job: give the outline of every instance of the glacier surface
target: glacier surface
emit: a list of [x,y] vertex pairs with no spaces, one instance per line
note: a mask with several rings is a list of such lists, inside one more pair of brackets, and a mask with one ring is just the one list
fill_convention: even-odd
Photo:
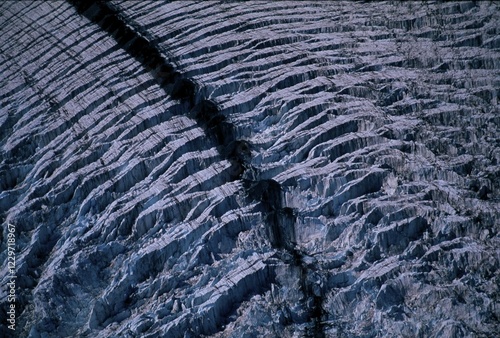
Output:
[[[238,2],[74,1],[7,1],[0,4],[0,181],[1,262],[0,335],[24,337],[492,337],[500,331],[500,234],[500,13],[498,3],[485,1],[431,2],[327,2],[320,1]],[[16,226],[17,323],[15,332],[7,328],[7,223]]]

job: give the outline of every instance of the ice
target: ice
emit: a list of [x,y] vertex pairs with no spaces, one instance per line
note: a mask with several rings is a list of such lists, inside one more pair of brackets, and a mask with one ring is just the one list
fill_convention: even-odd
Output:
[[[201,2],[115,1],[94,3],[74,0],[67,2],[5,2],[0,5],[0,221],[17,225],[18,336],[25,337],[157,337],[279,337],[424,336],[428,337],[490,336],[499,331],[497,298],[499,258],[499,105],[498,6],[490,2],[402,3],[322,2]],[[2,244],[0,256],[6,263],[6,245]],[[5,263],[0,275],[3,282],[8,276]],[[0,297],[0,308],[7,306],[6,297]],[[1,323],[1,336],[11,334]]]

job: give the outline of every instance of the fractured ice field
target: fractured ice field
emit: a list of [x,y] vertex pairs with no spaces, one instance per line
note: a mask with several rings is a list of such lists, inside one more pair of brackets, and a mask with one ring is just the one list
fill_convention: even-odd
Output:
[[[416,2],[268,1],[4,1],[0,3],[0,250],[0,337],[61,337],[270,338],[329,337],[495,337],[500,331],[500,4],[494,1]],[[7,327],[9,269],[7,263],[8,223],[16,230],[16,331]]]

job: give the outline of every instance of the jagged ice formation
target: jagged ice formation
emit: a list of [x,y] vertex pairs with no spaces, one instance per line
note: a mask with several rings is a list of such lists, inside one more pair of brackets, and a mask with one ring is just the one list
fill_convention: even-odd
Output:
[[[0,3],[0,168],[1,274],[0,314],[6,318],[7,248],[7,222],[16,226],[17,264],[17,337],[492,337],[499,332],[500,117],[499,113],[500,63],[499,5],[494,2],[248,2],[72,1],[9,1]],[[12,335],[3,319],[0,334]]]

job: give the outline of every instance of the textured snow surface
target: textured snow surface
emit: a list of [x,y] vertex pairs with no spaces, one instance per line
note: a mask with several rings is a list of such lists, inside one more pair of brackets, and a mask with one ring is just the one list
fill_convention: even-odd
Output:
[[500,10],[497,2],[466,2],[208,2],[114,1],[92,5],[81,2],[6,1],[0,4],[0,184],[1,259],[0,336],[13,334],[6,328],[7,222],[17,226],[17,328],[14,337],[494,337],[500,330],[500,110]]

